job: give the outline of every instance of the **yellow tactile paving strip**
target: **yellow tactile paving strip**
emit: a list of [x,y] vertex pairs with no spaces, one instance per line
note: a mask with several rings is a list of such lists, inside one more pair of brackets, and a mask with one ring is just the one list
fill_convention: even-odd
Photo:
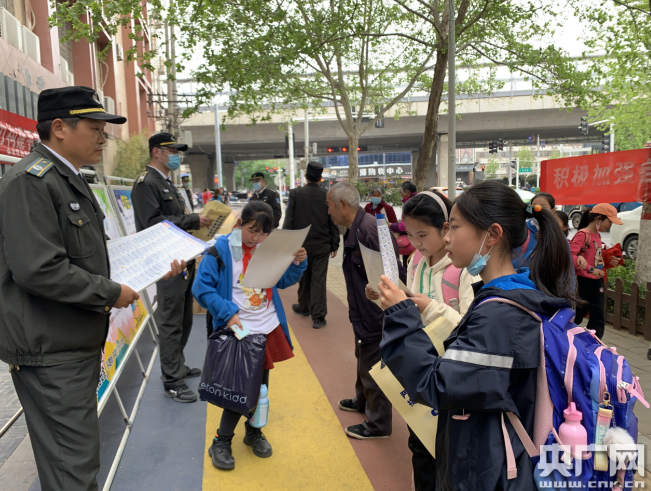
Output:
[[233,471],[223,471],[213,467],[207,452],[221,417],[221,409],[208,404],[206,430],[206,441],[204,463],[203,490],[266,490],[270,491],[313,490],[334,490],[353,489],[357,491],[374,490],[344,432],[319,382],[292,332],[295,357],[279,364],[271,371],[269,396],[270,402],[269,424],[263,430],[273,449],[274,455],[267,459],[261,459],[253,455],[251,449],[242,442],[244,434],[244,420],[238,425],[233,442],[233,454],[237,465]]

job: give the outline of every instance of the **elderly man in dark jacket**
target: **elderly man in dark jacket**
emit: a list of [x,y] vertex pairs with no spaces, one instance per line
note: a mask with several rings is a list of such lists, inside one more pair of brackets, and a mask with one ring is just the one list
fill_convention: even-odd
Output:
[[[346,182],[341,182],[332,187],[327,196],[328,212],[336,225],[341,225],[349,228],[344,237],[344,247],[343,270],[346,282],[349,311],[349,318],[353,326],[356,341],[355,352],[357,367],[356,395],[354,399],[344,399],[338,402],[341,410],[365,413],[367,418],[364,423],[346,428],[345,433],[351,437],[364,440],[368,439],[387,438],[392,433],[392,409],[391,404],[369,373],[372,367],[380,361],[380,345],[384,313],[376,304],[366,298],[365,290],[368,280],[361,254],[359,243],[363,244],[370,249],[380,251],[376,218],[366,213],[359,205],[359,194],[355,187]],[[400,264],[397,244],[392,235],[396,257],[400,270],[400,280],[406,282],[406,272]]]

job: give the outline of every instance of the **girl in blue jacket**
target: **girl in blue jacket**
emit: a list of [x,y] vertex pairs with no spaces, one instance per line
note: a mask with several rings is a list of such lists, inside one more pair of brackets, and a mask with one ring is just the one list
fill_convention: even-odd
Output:
[[[296,284],[307,267],[307,253],[303,247],[294,254],[295,259],[275,287],[268,289],[255,289],[243,286],[241,281],[256,247],[266,239],[273,227],[273,211],[269,205],[261,201],[252,201],[244,207],[241,216],[231,234],[219,238],[215,245],[219,258],[209,255],[204,256],[199,267],[192,291],[198,303],[213,315],[213,328],[241,326],[243,322],[253,334],[263,334],[267,337],[263,379],[260,384],[269,384],[269,371],[276,363],[293,357],[292,348],[287,321],[277,289],[282,289]],[[232,455],[231,444],[235,429],[241,417],[239,413],[224,408],[219,428],[209,451],[214,467],[226,470],[234,469],[235,463]],[[259,428],[253,427],[246,421],[244,443],[250,446],[257,457],[266,458],[272,456],[272,448]]]
[[[444,343],[445,353],[441,357],[423,330],[420,313],[415,303],[385,277],[378,287],[385,310],[384,336],[381,345],[382,358],[413,400],[433,408],[439,412],[436,443],[437,489],[455,491],[535,491],[533,463],[504,413],[512,412],[519,418],[526,431],[532,436],[536,395],[537,371],[540,364],[540,323],[515,303],[535,313],[551,315],[574,300],[572,263],[567,251],[567,242],[553,214],[539,206],[526,206],[514,190],[500,183],[488,181],[473,186],[458,197],[450,214],[450,229],[445,238],[448,254],[454,266],[480,276],[482,281],[473,285],[475,297],[466,314]],[[535,217],[539,225],[538,241],[529,261],[531,269],[516,273],[511,261],[515,250],[527,241],[526,219]],[[514,467],[507,462],[503,428],[507,431],[515,459]],[[508,303],[493,301],[497,297]]]

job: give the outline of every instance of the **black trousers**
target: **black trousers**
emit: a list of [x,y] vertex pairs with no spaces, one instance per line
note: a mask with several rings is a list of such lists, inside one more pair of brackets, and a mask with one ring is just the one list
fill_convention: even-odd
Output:
[[310,312],[313,321],[325,319],[327,312],[327,305],[326,290],[327,274],[330,252],[324,252],[315,253],[308,250],[308,264],[306,269],[299,281],[298,298],[299,309],[304,312]]
[[100,445],[96,393],[99,381],[100,367],[100,353],[96,357],[78,362],[49,367],[39,367],[21,366],[19,370],[11,370],[14,385],[25,414],[42,491],[94,491],[98,489],[96,477],[100,467]]
[[357,359],[357,378],[355,386],[356,397],[352,402],[358,410],[365,412],[367,419],[363,424],[370,433],[381,435],[390,435],[392,431],[392,405],[383,392],[369,373],[372,367],[381,360],[380,347],[380,339],[374,342],[366,344],[355,344],[355,355]]
[[[242,416],[240,413],[230,410],[224,409],[221,419],[217,434],[223,436],[230,436],[234,435],[234,431]],[[263,384],[269,388],[269,370],[264,370],[263,375],[261,386]]]
[[157,295],[158,307],[155,313],[159,332],[160,357],[163,382],[166,390],[177,387],[184,384],[184,378],[186,374],[185,359],[183,351],[189,338],[192,327],[192,309],[193,305],[192,286],[195,274],[196,264],[193,260],[188,267],[187,279],[180,275],[164,280],[160,280],[157,284]]
[[409,433],[408,446],[412,453],[412,464],[414,475],[415,491],[436,491],[436,463],[435,459],[419,439],[409,426]]
[[605,289],[603,279],[592,279],[581,276],[577,276],[579,297],[588,303],[578,306],[577,305],[575,323],[580,324],[587,313],[589,313],[589,320],[587,325],[587,329],[596,331],[596,335],[601,339],[603,336],[605,328]]

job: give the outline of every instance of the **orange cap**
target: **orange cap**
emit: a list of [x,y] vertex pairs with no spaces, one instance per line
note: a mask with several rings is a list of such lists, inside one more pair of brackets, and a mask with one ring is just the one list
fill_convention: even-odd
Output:
[[591,211],[592,213],[606,216],[610,221],[614,224],[622,225],[623,223],[617,215],[617,211],[615,207],[608,203],[601,203],[594,206]]

